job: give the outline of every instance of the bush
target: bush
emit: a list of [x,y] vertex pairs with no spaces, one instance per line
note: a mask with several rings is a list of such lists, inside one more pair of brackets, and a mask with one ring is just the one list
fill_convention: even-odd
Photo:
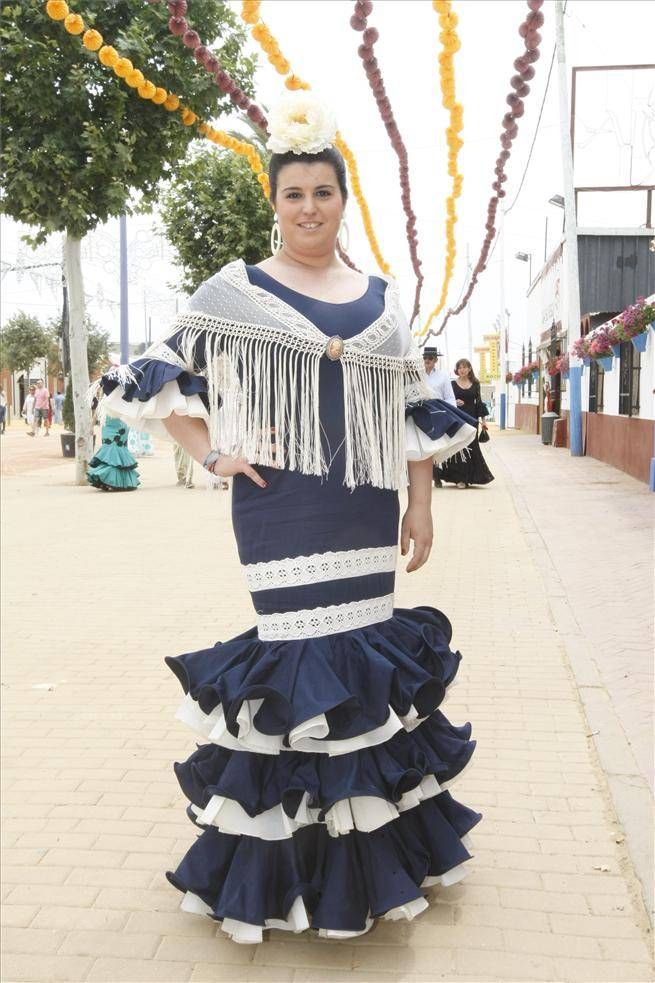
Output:
[[73,389],[72,384],[70,380],[66,389],[62,412],[63,423],[66,431],[73,433],[75,432],[75,422],[73,398]]

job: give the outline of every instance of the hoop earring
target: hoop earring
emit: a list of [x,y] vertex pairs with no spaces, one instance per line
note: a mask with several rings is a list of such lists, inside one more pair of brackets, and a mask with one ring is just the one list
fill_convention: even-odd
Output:
[[274,256],[280,252],[283,244],[282,236],[277,218],[275,218],[270,235],[270,244],[271,254]]
[[341,251],[345,253],[348,251],[350,240],[349,228],[344,217],[341,222],[337,239]]

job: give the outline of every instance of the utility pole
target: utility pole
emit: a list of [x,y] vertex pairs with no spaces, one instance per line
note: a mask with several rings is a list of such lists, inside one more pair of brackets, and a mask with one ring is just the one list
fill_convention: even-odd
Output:
[[119,219],[120,243],[120,350],[121,364],[129,363],[129,329],[128,306],[128,281],[127,258],[127,238],[126,217],[123,213]]
[[500,374],[497,391],[498,395],[497,403],[499,407],[499,425],[501,430],[506,429],[507,409],[507,385],[505,379],[507,372],[507,322],[505,306],[504,260],[505,246],[505,226],[504,207],[501,200],[499,228],[498,234],[499,262],[500,342]]
[[[569,120],[568,81],[565,48],[563,0],[556,0],[555,6],[556,20],[556,43],[558,71],[560,139],[561,143],[565,223],[565,243],[567,266],[567,288],[564,311],[569,345],[580,336],[580,296],[576,209],[572,147]],[[580,359],[571,358],[569,373],[570,405],[569,409],[570,451],[572,456],[583,455],[581,400],[582,364]]]

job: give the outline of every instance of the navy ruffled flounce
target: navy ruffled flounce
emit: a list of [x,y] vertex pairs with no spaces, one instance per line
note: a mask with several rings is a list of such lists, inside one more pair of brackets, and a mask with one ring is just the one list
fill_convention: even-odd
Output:
[[185,797],[200,810],[204,810],[214,795],[236,801],[250,817],[255,817],[280,805],[288,817],[295,818],[304,797],[309,808],[319,811],[318,820],[324,821],[326,812],[339,802],[356,797],[375,797],[391,803],[400,803],[403,797],[419,787],[424,779],[433,774],[440,786],[456,777],[470,760],[475,747],[470,724],[454,727],[440,711],[436,713],[410,733],[400,730],[386,743],[337,756],[314,753],[289,752],[279,756],[261,755],[231,750],[212,744],[200,746],[186,761],[175,765],[175,772]]
[[255,628],[228,642],[166,660],[185,690],[207,716],[221,706],[228,732],[236,738],[239,733],[238,716],[245,702],[262,701],[252,720],[259,734],[288,736],[298,726],[323,714],[329,729],[329,740],[344,741],[374,730],[387,722],[390,708],[400,717],[426,717],[435,711],[456,674],[461,656],[449,648],[452,631],[449,621],[441,612],[427,606],[413,609],[396,609],[392,619],[371,626],[321,638],[286,641],[260,641]]
[[231,919],[245,924],[265,927],[271,920],[286,921],[296,899],[302,898],[313,928],[353,933],[366,930],[370,917],[377,917],[422,898],[422,886],[428,878],[437,878],[471,858],[461,839],[479,822],[480,815],[453,800],[446,791],[380,829],[367,834],[356,831],[340,838],[330,837],[324,827],[313,825],[300,830],[292,839],[272,843],[246,836],[235,836],[208,829],[199,837],[175,872],[167,875],[173,886],[202,900],[214,919]]
[[[261,641],[254,629],[226,643],[166,660],[187,693],[183,717],[216,742],[202,745],[174,770],[189,804],[188,815],[203,831],[169,880],[185,894],[183,908],[220,919],[224,931],[240,942],[260,942],[262,929],[274,927],[297,931],[313,926],[326,936],[358,934],[371,927],[373,917],[411,918],[426,907],[422,888],[438,880],[447,885],[461,879],[470,853],[462,840],[482,816],[454,800],[444,787],[464,769],[475,749],[470,724],[454,727],[438,708],[457,671],[461,654],[450,650],[451,627],[447,618],[434,608],[397,609],[391,619],[378,624],[320,638],[289,641]],[[322,719],[325,726],[309,744],[294,744],[294,728]],[[257,740],[250,746],[253,727]]]
[[464,423],[477,429],[477,421],[473,418],[458,408],[438,398],[411,403],[406,406],[405,416],[412,418],[419,429],[432,440],[437,440],[445,435],[454,438]]
[[210,410],[207,395],[207,381],[204,376],[192,374],[179,366],[155,359],[137,359],[129,364],[136,381],[125,381],[117,379],[111,372],[102,376],[101,382],[104,393],[108,395],[120,384],[124,390],[123,399],[127,402],[146,402],[158,394],[166,384],[173,381],[177,382],[181,395],[189,397],[197,394],[201,399],[206,409]]

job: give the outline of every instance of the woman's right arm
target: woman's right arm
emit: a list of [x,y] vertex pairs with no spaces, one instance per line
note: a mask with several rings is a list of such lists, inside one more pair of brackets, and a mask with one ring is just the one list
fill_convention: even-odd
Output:
[[[203,419],[191,417],[174,413],[162,421],[165,428],[174,440],[183,447],[185,451],[199,463],[203,464],[207,456],[212,451],[207,425]],[[247,461],[221,454],[211,467],[211,471],[216,475],[222,477],[230,477],[240,473],[244,474],[260,487],[265,488],[268,484]]]

